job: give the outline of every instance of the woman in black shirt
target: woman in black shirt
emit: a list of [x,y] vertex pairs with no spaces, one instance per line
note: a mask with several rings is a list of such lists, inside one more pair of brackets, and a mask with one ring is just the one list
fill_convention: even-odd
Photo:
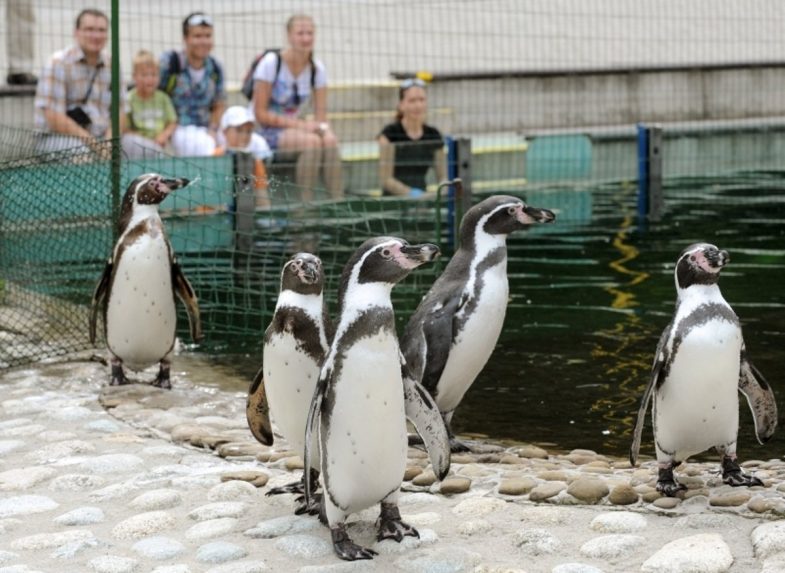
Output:
[[389,195],[420,197],[425,193],[426,186],[425,178],[429,168],[434,167],[437,181],[446,180],[446,161],[443,138],[437,129],[425,123],[427,108],[427,98],[424,81],[418,79],[409,79],[402,83],[399,90],[399,100],[396,121],[386,126],[379,135],[380,151],[380,176],[383,193]]

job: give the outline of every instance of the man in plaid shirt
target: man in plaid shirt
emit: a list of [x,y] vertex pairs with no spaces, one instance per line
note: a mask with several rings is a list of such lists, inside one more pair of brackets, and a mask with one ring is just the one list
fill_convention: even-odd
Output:
[[[35,127],[48,133],[39,140],[39,152],[57,151],[86,145],[98,153],[102,152],[98,140],[112,138],[110,122],[111,94],[111,68],[108,56],[102,52],[107,43],[109,19],[101,10],[88,8],[80,12],[76,20],[75,36],[76,44],[55,53],[44,68],[38,83],[35,101]],[[125,107],[125,88],[121,86],[121,102]],[[120,113],[121,124],[125,114]]]

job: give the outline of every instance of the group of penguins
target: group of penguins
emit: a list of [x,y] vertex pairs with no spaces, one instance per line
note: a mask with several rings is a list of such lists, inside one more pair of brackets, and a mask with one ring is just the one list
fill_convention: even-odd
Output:
[[[391,298],[392,287],[416,268],[437,258],[440,248],[430,243],[414,245],[395,237],[376,237],[362,243],[346,262],[339,284],[337,319],[331,322],[323,299],[325,278],[320,258],[310,253],[297,253],[285,263],[273,318],[264,335],[263,365],[250,387],[246,407],[249,428],[260,443],[273,444],[273,425],[305,462],[302,480],[267,492],[300,494],[296,513],[316,513],[329,526],[336,554],[344,560],[371,559],[376,552],[353,543],[345,524],[348,515],[381,503],[378,540],[418,536],[416,529],[402,521],[397,504],[410,442],[422,440],[436,475],[442,480],[450,468],[450,453],[467,449],[450,432],[451,416],[493,352],[502,328],[509,295],[506,242],[509,233],[556,219],[551,210],[529,206],[519,198],[494,194],[469,209],[460,223],[459,248],[417,307],[399,340]],[[723,482],[733,485],[762,486],[760,479],[743,473],[735,455],[738,429],[738,391],[745,395],[752,409],[758,441],[765,442],[777,426],[777,407],[771,387],[746,356],[739,320],[718,289],[720,272],[730,259],[727,252],[702,242],[687,247],[678,258],[674,272],[677,294],[675,314],[659,340],[649,382],[641,400],[630,453],[631,464],[636,465],[646,412],[653,397],[652,418],[659,473],[656,488],[665,495],[674,496],[686,487],[675,479],[673,469],[689,457],[714,447],[720,453]],[[128,384],[123,367],[138,371],[157,363],[161,366],[153,384],[170,389],[170,358],[175,342],[176,317],[175,294],[186,305],[193,340],[200,341],[202,333],[197,297],[177,262],[158,212],[158,205],[174,190],[188,186],[189,180],[152,174],[139,175],[129,186],[122,201],[118,239],[93,296],[90,318],[90,339],[95,342],[98,313],[102,313],[111,366],[111,385]],[[407,419],[420,436],[408,436]]]

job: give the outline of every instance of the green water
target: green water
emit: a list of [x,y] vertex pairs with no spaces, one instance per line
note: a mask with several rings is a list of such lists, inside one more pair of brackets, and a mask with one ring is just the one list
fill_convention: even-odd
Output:
[[[785,342],[785,300],[781,294],[785,281],[785,182],[779,174],[758,173],[722,179],[688,179],[669,184],[666,189],[666,212],[662,220],[645,228],[637,226],[634,186],[610,185],[577,190],[559,189],[527,192],[527,200],[533,205],[553,208],[559,215],[555,224],[509,237],[509,272],[511,298],[503,332],[491,360],[470,389],[453,419],[455,431],[548,445],[559,448],[587,447],[604,453],[625,455],[629,447],[630,434],[660,333],[669,321],[676,301],[672,267],[681,249],[694,242],[709,241],[730,252],[732,261],[724,271],[720,285],[724,295],[741,318],[750,358],[767,376],[785,409],[785,376],[781,367]],[[755,443],[749,411],[742,403],[739,454],[745,458],[779,457],[784,440],[782,430],[763,448]],[[395,303],[399,322],[403,324],[433,277],[423,284],[398,286]],[[239,355],[225,354],[214,357],[217,362],[231,363],[250,379],[259,363],[258,346]],[[651,434],[647,428],[642,454],[653,454]]]

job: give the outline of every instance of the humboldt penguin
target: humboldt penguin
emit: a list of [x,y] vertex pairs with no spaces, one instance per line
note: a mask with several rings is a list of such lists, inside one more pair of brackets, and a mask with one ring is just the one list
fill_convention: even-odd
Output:
[[413,376],[432,394],[445,421],[453,452],[469,450],[466,446],[454,438],[450,426],[452,416],[465,394],[492,354],[502,329],[509,297],[506,239],[509,234],[537,223],[554,222],[555,216],[551,210],[529,206],[521,199],[510,196],[491,196],[469,209],[461,220],[459,248],[410,318],[401,339],[402,351]]
[[659,468],[656,489],[667,496],[674,496],[686,487],[674,479],[673,468],[689,457],[714,447],[720,455],[723,482],[732,486],[763,486],[760,479],[743,473],[738,463],[736,450],[739,419],[739,392],[745,395],[753,413],[757,439],[762,444],[771,437],[777,425],[777,407],[772,389],[761,374],[748,359],[738,317],[723,297],[718,285],[721,270],[729,261],[728,253],[710,244],[692,244],[681,253],[674,272],[677,299],[674,317],[662,334],[657,347],[650,379],[640,404],[630,454],[630,462],[634,466],[637,461],[647,407],[653,395],[652,415],[656,455]]
[[[435,472],[441,479],[449,469],[449,444],[441,416],[425,390],[415,381],[404,376],[405,366],[397,338],[391,296],[393,286],[415,268],[435,258],[440,250],[432,244],[410,245],[400,238],[383,237],[368,240],[351,256],[343,271],[339,292],[339,309],[335,335],[323,365],[308,416],[305,444],[306,468],[316,453],[311,449],[311,435],[318,434],[324,517],[329,525],[336,554],[344,560],[371,559],[375,551],[355,545],[347,534],[345,520],[348,515],[381,502],[379,538],[400,541],[406,536],[419,536],[417,530],[401,520],[397,500],[406,464],[408,446],[406,424],[407,415],[420,428],[424,436],[441,437],[441,441],[427,444],[439,450],[432,458]],[[306,473],[306,497],[311,497],[314,485]]]
[[[249,426],[254,436],[264,445],[272,445],[274,441],[270,416],[292,449],[304,457],[304,438],[307,415],[323,361],[329,347],[330,325],[323,299],[324,274],[321,260],[317,256],[307,253],[297,253],[284,264],[281,274],[280,290],[273,317],[264,335],[263,363],[249,389],[246,411]],[[268,491],[267,495],[286,493],[304,493],[304,480]],[[314,456],[311,471],[318,471],[318,456]]]
[[202,333],[197,298],[194,291],[176,260],[159,215],[158,206],[173,191],[188,185],[189,180],[181,178],[166,178],[156,173],[148,173],[137,177],[130,183],[123,198],[118,226],[119,238],[107,263],[93,295],[89,323],[90,342],[95,344],[98,309],[103,313],[105,337],[111,358],[111,385],[128,384],[123,366],[138,372],[158,362],[159,371],[153,385],[163,388],[170,388],[170,356],[175,343],[176,321],[175,295],[179,296],[186,306],[192,339],[197,343],[202,337]]

